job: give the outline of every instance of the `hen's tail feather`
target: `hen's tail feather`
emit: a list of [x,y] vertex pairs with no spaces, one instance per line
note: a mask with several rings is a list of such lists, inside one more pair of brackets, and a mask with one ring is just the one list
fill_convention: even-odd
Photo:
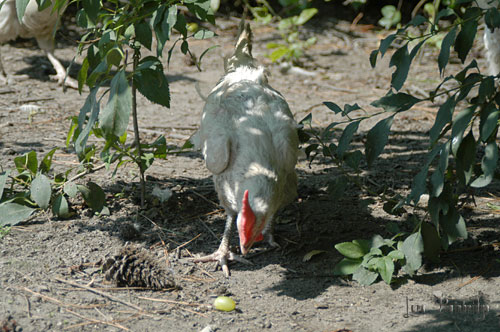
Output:
[[241,66],[255,67],[253,62],[252,51],[252,32],[249,24],[242,20],[239,27],[239,34],[238,39],[235,46],[235,50],[232,56],[227,59],[226,66],[226,72],[230,72]]

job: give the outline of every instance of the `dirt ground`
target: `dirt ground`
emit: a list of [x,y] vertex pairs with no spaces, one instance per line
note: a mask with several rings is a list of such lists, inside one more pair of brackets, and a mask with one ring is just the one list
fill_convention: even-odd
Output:
[[[426,263],[414,278],[400,279],[392,288],[381,281],[367,288],[331,272],[342,256],[333,248],[336,243],[380,234],[389,238],[387,222],[397,222],[403,230],[411,230],[408,213],[398,218],[384,212],[380,198],[361,191],[352,184],[340,200],[333,200],[327,191],[328,183],[340,173],[335,166],[319,158],[312,164],[302,159],[297,166],[299,181],[298,199],[279,214],[276,235],[282,249],[270,251],[264,246],[257,246],[249,256],[254,265],[231,264],[231,278],[226,279],[214,263],[193,263],[189,257],[211,253],[217,248],[223,231],[225,218],[219,206],[210,176],[199,152],[187,152],[156,161],[148,171],[148,194],[155,187],[172,189],[173,196],[167,203],[159,204],[149,194],[147,210],[138,210],[138,171],[132,166],[120,169],[114,178],[108,170],[101,170],[78,181],[93,181],[105,187],[110,215],[96,216],[77,199],[72,206],[77,213],[68,220],[58,220],[49,213],[38,213],[27,223],[14,227],[0,241],[0,321],[4,321],[4,331],[119,331],[339,331],[500,331],[500,264],[498,260],[499,215],[487,207],[487,203],[500,204],[492,195],[500,196],[498,185],[477,194],[474,204],[468,203],[462,208],[471,237],[453,246],[439,265]],[[339,105],[357,103],[370,112],[375,111],[369,104],[387,92],[391,73],[386,56],[373,71],[368,63],[368,54],[387,33],[367,30],[361,25],[351,29],[348,22],[321,19],[312,23],[304,33],[318,37],[318,42],[309,52],[304,66],[311,75],[284,73],[264,57],[267,43],[280,37],[274,28],[254,26],[254,55],[270,72],[269,82],[285,96],[298,121],[312,111],[314,127],[324,127],[338,118],[320,103],[331,100]],[[13,158],[33,149],[41,156],[57,146],[54,162],[58,171],[79,165],[75,154],[64,146],[71,116],[77,115],[85,97],[72,90],[65,92],[47,77],[52,73],[50,63],[32,41],[18,41],[0,47],[6,69],[10,74],[25,75],[0,88],[0,162],[3,169],[14,168]],[[232,50],[238,21],[219,19],[215,39],[191,42],[191,48],[197,54],[215,43],[222,46],[206,54],[201,71],[187,64],[181,55],[174,56],[167,73],[172,95],[172,106],[167,110],[139,97],[139,121],[143,140],[152,141],[163,133],[171,146],[181,146],[197,128],[204,102],[196,90],[197,83],[202,94],[208,94],[223,72],[223,57]],[[426,134],[433,122],[437,109],[436,105],[418,105],[414,110],[396,117],[388,147],[373,169],[364,172],[363,179],[374,191],[385,187],[396,193],[405,194],[427,149]],[[99,263],[122,248],[126,242],[145,248],[168,266],[178,288],[162,291],[119,288],[104,279]],[[428,48],[418,56],[405,88],[416,94],[423,94],[439,82],[436,62],[437,50]],[[214,310],[211,305],[218,295],[228,295],[236,301],[237,310],[228,313]],[[60,37],[56,54],[67,66],[77,50],[75,46]],[[471,54],[485,68],[480,40]],[[360,144],[373,121],[361,127],[353,144]],[[325,251],[308,261],[302,259],[311,250]],[[460,65],[454,64],[449,70],[454,72]],[[71,35],[66,28],[61,35]],[[236,245],[236,234],[231,242]]]

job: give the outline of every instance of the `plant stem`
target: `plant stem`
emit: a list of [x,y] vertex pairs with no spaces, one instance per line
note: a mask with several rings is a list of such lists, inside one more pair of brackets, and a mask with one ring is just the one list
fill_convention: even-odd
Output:
[[[137,148],[138,155],[136,160],[134,161],[138,164],[140,172],[140,196],[141,208],[144,208],[145,200],[145,181],[144,170],[142,166],[142,151],[140,142],[137,113],[136,87],[132,78],[132,111],[134,131],[135,140],[135,144]],[[133,73],[135,73],[138,64],[140,53],[138,48],[134,48],[133,61]]]

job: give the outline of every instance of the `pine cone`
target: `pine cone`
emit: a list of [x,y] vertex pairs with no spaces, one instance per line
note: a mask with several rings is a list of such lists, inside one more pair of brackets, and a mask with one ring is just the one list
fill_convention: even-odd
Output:
[[114,280],[119,288],[127,286],[134,287],[144,287],[154,289],[162,289],[175,287],[174,279],[171,271],[166,268],[163,263],[156,259],[147,250],[131,245],[126,245],[112,258],[106,259],[103,265],[103,272],[105,272],[105,278],[109,281]]
[[9,316],[0,323],[2,328],[1,329],[2,332],[18,332],[22,331],[22,328],[19,327],[13,317],[9,315]]

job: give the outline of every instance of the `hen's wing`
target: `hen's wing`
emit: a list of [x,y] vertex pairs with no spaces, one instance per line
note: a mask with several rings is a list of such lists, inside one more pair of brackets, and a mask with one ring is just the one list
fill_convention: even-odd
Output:
[[227,128],[226,112],[223,111],[217,101],[209,97],[205,106],[200,127],[198,134],[198,147],[201,148],[205,161],[207,167],[213,174],[217,175],[223,172],[228,165],[230,158],[231,143]]

